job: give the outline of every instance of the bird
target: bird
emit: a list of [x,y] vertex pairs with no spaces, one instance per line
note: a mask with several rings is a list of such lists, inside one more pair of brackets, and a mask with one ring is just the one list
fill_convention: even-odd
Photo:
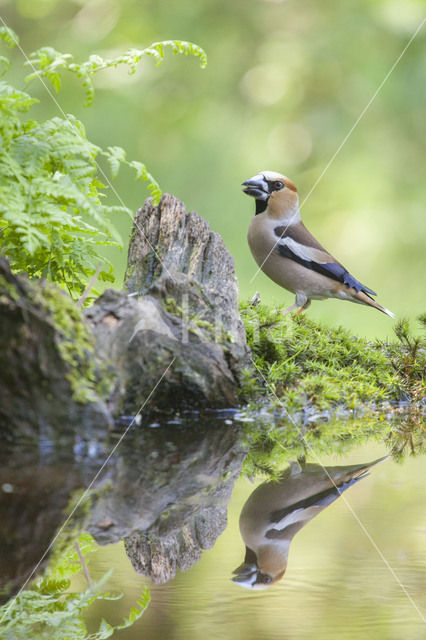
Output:
[[391,456],[385,456],[368,463],[345,466],[324,467],[317,464],[308,463],[302,466],[297,462],[290,462],[289,466],[277,481],[268,481],[259,485],[249,497],[242,509],[239,521],[240,532],[245,546],[245,561],[234,571],[232,580],[240,586],[250,589],[265,589],[277,583],[284,576],[287,566],[290,543],[297,532],[334,501],[348,488],[367,476],[370,468]]
[[372,296],[377,295],[374,291],[361,283],[315,239],[302,222],[296,185],[287,177],[274,171],[264,171],[242,183],[244,193],[254,198],[256,203],[255,214],[248,229],[248,243],[254,258],[262,271],[280,286],[296,294],[295,303],[285,310],[284,314],[294,311],[298,314],[306,310],[310,305],[312,300],[321,300],[329,298],[337,298],[372,307],[394,318],[395,314],[375,301]]

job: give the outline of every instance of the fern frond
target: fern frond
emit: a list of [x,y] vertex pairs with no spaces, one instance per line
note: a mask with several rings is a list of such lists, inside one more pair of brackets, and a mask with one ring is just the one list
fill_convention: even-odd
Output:
[[28,82],[37,77],[42,77],[47,79],[58,93],[61,88],[61,71],[68,69],[73,58],[71,54],[63,54],[50,47],[42,47],[35,52],[30,54],[29,60],[23,63],[32,67],[35,70],[24,79]]
[[135,621],[139,619],[142,615],[150,602],[150,594],[148,588],[144,587],[140,595],[137,600],[137,607],[132,607],[127,618],[116,628],[122,630],[127,628],[133,625]]
[[0,56],[0,77],[3,77],[6,73],[10,67],[10,63],[9,59],[3,56]]
[[[99,280],[114,281],[112,264],[98,253],[101,247],[122,247],[121,238],[109,219],[118,213],[132,214],[125,206],[103,205],[106,187],[100,179],[99,157],[105,158],[114,179],[123,165],[135,172],[135,178],[146,182],[155,203],[161,199],[161,188],[142,162],[127,160],[125,151],[120,147],[112,146],[104,150],[88,140],[83,124],[71,114],[65,118],[55,117],[41,123],[22,117],[38,100],[0,80],[0,254],[6,255],[14,272],[25,272],[31,277],[44,276],[66,288],[72,296],[80,297],[88,281],[99,271]],[[60,90],[64,72],[69,71],[80,79],[86,91],[88,105],[93,101],[94,92],[92,77],[101,70],[125,64],[132,74],[143,57],[153,57],[157,64],[163,62],[167,49],[176,54],[196,56],[204,68],[208,59],[202,48],[191,42],[175,40],[154,43],[145,49],[131,49],[120,56],[108,60],[94,54],[84,63],[76,63],[71,54],[64,54],[51,47],[44,47],[33,53],[27,63],[33,69],[25,80],[39,78],[48,80],[56,91]],[[11,29],[0,27],[0,41],[15,47],[20,41]],[[10,67],[8,59],[0,55],[0,76]]]
[[16,47],[19,43],[19,38],[17,34],[10,28],[6,26],[0,26],[0,39],[7,44],[9,48]]
[[115,68],[123,64],[128,66],[130,75],[135,73],[139,62],[145,57],[153,57],[158,65],[163,62],[165,55],[165,49],[171,48],[173,54],[190,55],[199,59],[201,68],[205,68],[207,64],[207,55],[201,47],[192,42],[177,40],[168,40],[154,43],[143,49],[132,48],[123,54],[114,58],[104,59],[98,55],[91,55],[88,60],[82,63],[73,62],[73,56],[69,54],[63,54],[50,47],[44,47],[31,54],[29,60],[25,64],[33,67],[33,72],[26,77],[26,82],[38,77],[47,79],[58,92],[61,87],[61,73],[66,70],[77,76],[81,81],[86,93],[86,106],[90,105],[94,98],[94,90],[92,78],[97,72],[110,68]]
[[163,51],[164,47],[171,47],[173,54],[191,55],[199,58],[201,68],[205,68],[208,62],[206,53],[200,46],[188,41],[174,40],[168,40],[166,41],[158,42],[151,45],[151,49],[154,49],[158,51],[163,59],[164,55]]
[[120,166],[122,163],[126,162],[126,155],[124,150],[121,147],[116,146],[112,147],[108,147],[106,153],[104,153],[107,159],[108,163],[110,167],[112,177],[116,178],[118,174]]

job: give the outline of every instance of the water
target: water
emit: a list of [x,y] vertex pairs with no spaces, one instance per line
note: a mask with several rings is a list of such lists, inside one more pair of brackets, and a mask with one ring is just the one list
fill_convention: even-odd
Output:
[[[248,439],[241,437],[243,426],[230,416],[218,415],[185,427],[177,424],[150,429],[143,426],[121,445],[96,484],[97,493],[85,525],[102,544],[87,559],[91,579],[95,581],[113,567],[114,572],[108,583],[108,590],[125,594],[121,600],[111,602],[99,601],[91,606],[85,618],[90,631],[96,630],[102,617],[116,625],[128,614],[144,584],[150,586],[151,603],[134,626],[113,636],[124,640],[149,639],[191,640],[199,637],[241,639],[349,639],[356,638],[417,640],[426,637],[426,517],[424,456],[406,456],[399,464],[390,458],[372,468],[368,476],[357,482],[298,531],[291,542],[287,569],[281,581],[263,591],[245,589],[231,580],[233,570],[244,561],[245,547],[239,528],[240,512],[253,490],[268,478],[263,472],[250,479],[244,474],[260,459],[253,455],[247,468]],[[104,443],[77,443],[59,458],[57,450],[44,446],[41,451],[15,449],[1,470],[2,574],[20,586],[64,519],[62,511],[72,490],[87,485],[114,440]],[[366,463],[387,454],[389,447],[380,438],[346,443],[346,451],[335,454],[314,448],[306,455],[309,462],[329,466]],[[71,590],[78,592],[87,588],[82,571],[72,578]],[[157,580],[171,578],[163,584],[155,584],[133,568],[153,570]],[[283,470],[294,452],[288,444],[281,461]],[[127,553],[121,537],[126,537]],[[176,564],[188,569],[183,573]]]

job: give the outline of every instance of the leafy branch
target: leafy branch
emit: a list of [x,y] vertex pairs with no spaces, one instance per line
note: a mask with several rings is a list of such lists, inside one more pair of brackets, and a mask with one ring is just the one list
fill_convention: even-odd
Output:
[[171,49],[173,54],[190,55],[197,57],[203,69],[207,64],[207,56],[203,49],[194,43],[178,40],[169,40],[155,43],[144,49],[130,49],[120,56],[109,59],[104,59],[98,55],[91,55],[87,61],[79,63],[74,62],[72,54],[63,54],[50,47],[44,47],[30,55],[29,60],[25,63],[33,68],[34,72],[27,76],[26,80],[29,81],[35,78],[45,78],[50,82],[57,92],[61,89],[62,71],[68,71],[74,74],[81,80],[86,93],[86,106],[90,105],[94,98],[94,89],[92,78],[97,72],[110,68],[116,68],[123,64],[129,66],[129,74],[134,74],[140,61],[145,57],[154,57],[158,66],[163,62],[166,49]]

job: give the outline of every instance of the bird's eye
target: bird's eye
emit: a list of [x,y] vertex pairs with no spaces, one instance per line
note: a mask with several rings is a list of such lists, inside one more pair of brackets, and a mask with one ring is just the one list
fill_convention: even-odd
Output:
[[284,187],[284,183],[281,181],[275,181],[273,184],[274,190],[280,190]]

